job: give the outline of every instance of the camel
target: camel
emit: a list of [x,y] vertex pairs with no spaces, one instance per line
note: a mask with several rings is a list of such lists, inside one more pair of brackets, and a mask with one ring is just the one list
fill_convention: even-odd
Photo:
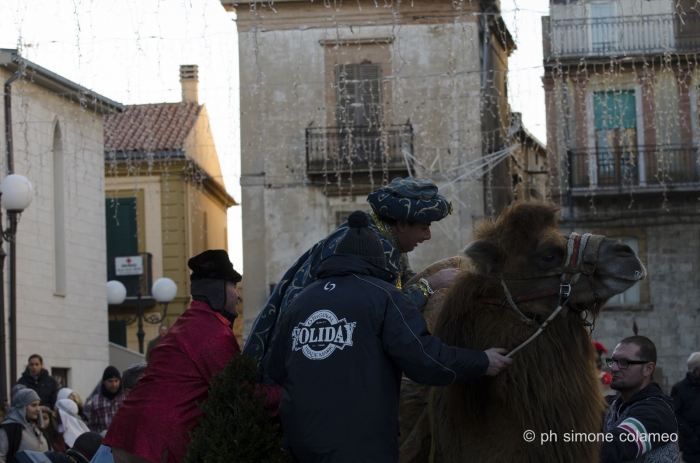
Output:
[[[599,442],[566,442],[565,433],[600,433],[605,408],[596,373],[595,350],[591,342],[589,329],[609,298],[624,291],[646,276],[643,264],[629,247],[617,241],[597,235],[561,235],[557,225],[557,207],[535,203],[514,203],[496,220],[483,222],[475,231],[476,240],[464,250],[466,256],[440,261],[415,278],[424,276],[446,267],[461,267],[463,271],[445,293],[433,295],[424,313],[433,332],[447,344],[479,350],[502,346],[512,351],[529,339],[543,323],[546,327],[536,338],[513,354],[514,363],[508,370],[494,378],[487,377],[432,390],[430,400],[426,398],[427,390],[405,382],[402,392],[402,431],[406,440],[401,448],[401,462],[553,463],[558,462],[597,463]],[[534,432],[535,442],[527,442],[524,435],[526,431]],[[550,442],[540,442],[545,434]]]

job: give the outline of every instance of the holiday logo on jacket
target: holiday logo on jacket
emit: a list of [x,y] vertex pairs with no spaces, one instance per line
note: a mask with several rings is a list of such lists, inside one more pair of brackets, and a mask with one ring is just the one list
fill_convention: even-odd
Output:
[[308,359],[315,360],[323,360],[332,354],[337,347],[342,350],[347,346],[353,346],[352,340],[353,332],[356,326],[356,322],[348,322],[344,319],[338,320],[334,313],[328,310],[322,310],[314,313],[304,322],[299,323],[292,331],[292,347],[293,351],[301,350]]

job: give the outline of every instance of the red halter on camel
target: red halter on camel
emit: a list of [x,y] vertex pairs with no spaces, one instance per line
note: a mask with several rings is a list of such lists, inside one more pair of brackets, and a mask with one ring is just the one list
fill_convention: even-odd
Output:
[[[528,344],[543,332],[546,327],[567,304],[571,293],[571,288],[579,279],[582,274],[587,276],[594,294],[594,299],[596,306],[599,301],[593,278],[600,246],[605,238],[601,235],[586,234],[582,235],[572,232],[567,241],[567,254],[561,267],[542,272],[528,273],[505,273],[482,275],[487,278],[499,279],[506,295],[503,299],[493,298],[483,298],[479,301],[491,305],[504,306],[508,305],[515,311],[524,323],[529,324],[536,323],[535,316],[529,317],[518,308],[517,303],[529,301],[559,295],[558,306],[530,338],[505,356],[510,357]],[[552,289],[524,295],[513,298],[505,282],[507,280],[523,280],[544,278],[561,274],[561,280],[558,289]],[[593,329],[594,324],[586,320],[588,313],[582,322]]]

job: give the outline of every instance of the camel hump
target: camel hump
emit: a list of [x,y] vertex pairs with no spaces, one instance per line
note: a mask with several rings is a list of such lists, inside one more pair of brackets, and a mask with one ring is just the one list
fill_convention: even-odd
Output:
[[[469,259],[465,256],[454,256],[434,263],[427,267],[422,271],[418,273],[407,282],[406,286],[418,283],[421,278],[427,278],[444,269],[454,268],[458,268],[463,271],[472,268]],[[428,302],[422,311],[424,317],[428,326],[429,331],[432,333],[433,329],[447,292],[447,288],[438,290],[429,298]]]

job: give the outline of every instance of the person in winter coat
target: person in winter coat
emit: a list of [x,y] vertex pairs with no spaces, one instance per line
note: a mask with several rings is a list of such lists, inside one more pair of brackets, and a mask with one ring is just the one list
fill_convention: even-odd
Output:
[[429,333],[423,316],[393,283],[395,276],[385,268],[384,250],[365,213],[357,210],[349,216],[347,233],[338,243],[335,254],[324,259],[319,267],[318,280],[298,295],[282,318],[266,364],[266,374],[284,388],[279,410],[285,436],[294,455],[300,462],[398,462],[398,412],[401,372],[417,383],[442,386],[486,375],[494,376],[511,364],[513,360],[503,357],[506,349],[491,349],[485,352],[447,346]]
[[[190,278],[190,289],[193,299],[189,308],[181,315],[161,342],[153,350],[145,372],[118,412],[93,463],[177,463],[183,460],[190,436],[203,414],[200,404],[208,398],[210,382],[213,376],[223,370],[229,361],[240,352],[231,324],[238,315],[236,304],[241,296],[236,285],[242,278],[234,269],[225,250],[208,250],[190,259],[187,264],[192,271]],[[281,391],[279,387],[264,386],[266,393],[266,406],[276,412]]]
[[89,423],[90,430],[98,433],[102,433],[108,429],[113,419],[123,402],[125,397],[119,370],[113,366],[109,366],[104,370],[99,393],[93,397]]
[[43,368],[43,359],[39,354],[34,354],[29,357],[27,368],[17,382],[22,385],[37,392],[41,401],[41,405],[53,408],[57,399],[57,394],[59,390],[58,384],[53,377],[50,376],[47,370]]
[[[424,308],[432,291],[448,287],[458,273],[458,269],[444,269],[425,279],[426,283],[421,282],[409,286],[405,285],[415,274],[408,262],[408,254],[421,243],[431,239],[430,225],[445,218],[452,212],[452,205],[446,198],[438,193],[438,187],[432,180],[419,181],[409,177],[395,179],[386,186],[378,189],[368,195],[367,200],[373,212],[366,214],[370,222],[370,227],[377,233],[384,250],[385,266],[393,275],[392,283],[419,309]],[[281,279],[254,323],[243,350],[244,354],[262,358],[267,352],[280,316],[285,313],[288,306],[301,291],[316,280],[319,266],[322,259],[334,254],[337,243],[346,233],[349,225],[345,222],[303,254]]]
[[41,452],[45,452],[51,449],[42,431],[44,426],[43,419],[40,409],[40,398],[34,389],[25,388],[18,391],[12,398],[12,408],[0,425],[0,463],[10,463],[17,452],[24,450],[29,450]]
[[679,440],[683,460],[687,463],[700,463],[700,352],[695,352],[690,355],[687,361],[687,367],[688,371],[685,378],[674,385],[671,392],[675,412],[679,427]]
[[612,372],[611,388],[621,393],[616,397],[608,396],[608,401],[612,400],[604,420],[604,434],[609,435],[602,443],[600,457],[601,463],[620,463],[634,460],[635,463],[681,463],[676,437],[678,430],[671,400],[652,379],[657,358],[655,343],[643,336],[634,336],[623,339],[616,347],[611,358],[605,359]]

